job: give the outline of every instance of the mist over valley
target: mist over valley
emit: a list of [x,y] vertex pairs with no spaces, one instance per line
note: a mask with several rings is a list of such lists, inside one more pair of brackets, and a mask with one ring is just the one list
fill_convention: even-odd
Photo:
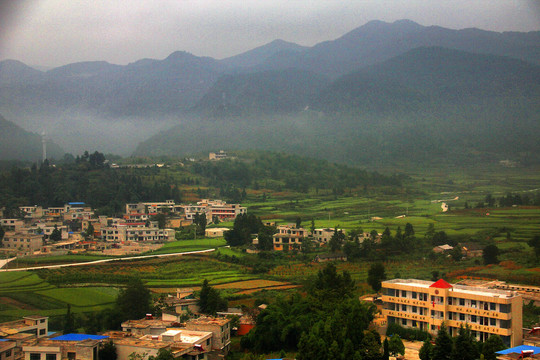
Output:
[[[66,151],[77,154],[91,148],[127,156],[169,155],[180,156],[221,148],[231,150],[252,148],[283,151],[354,164],[375,164],[380,161],[481,160],[495,161],[508,158],[526,163],[537,161],[538,144],[536,140],[540,132],[540,32],[493,32],[476,29],[453,30],[435,26],[422,26],[408,19],[390,23],[372,21],[338,38],[307,47],[278,40],[238,55],[220,60],[177,51],[162,60],[144,59],[125,65],[115,65],[102,61],[75,63],[42,72],[15,60],[0,61],[0,115],[28,131],[46,134]],[[13,158],[4,151],[3,158]]]

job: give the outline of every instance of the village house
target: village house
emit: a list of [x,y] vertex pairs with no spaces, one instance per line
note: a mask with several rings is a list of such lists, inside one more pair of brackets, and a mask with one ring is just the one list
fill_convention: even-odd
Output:
[[183,206],[186,219],[193,220],[196,214],[205,214],[208,222],[213,222],[214,219],[219,219],[220,221],[233,220],[239,215],[247,213],[247,208],[243,207],[239,204],[228,204],[224,201],[220,200],[215,200],[203,199],[195,205],[192,204]]
[[213,160],[215,161],[225,159],[229,156],[228,155],[224,150],[221,150],[216,153],[217,152],[210,152],[209,155],[209,160]]
[[11,219],[0,219],[0,225],[4,230],[9,231],[17,231],[24,227],[24,221],[19,219],[13,219],[9,218]]
[[108,337],[106,336],[81,334],[67,334],[49,339],[40,339],[36,340],[35,344],[24,346],[22,348],[24,355],[24,360],[61,360],[65,359],[70,360],[98,360],[99,343]]
[[436,253],[444,253],[454,249],[452,248],[455,248],[447,244],[443,244],[445,245],[440,245],[433,248],[432,251]]
[[288,225],[279,225],[277,228],[277,233],[273,235],[273,246],[274,250],[281,251],[289,251],[295,249],[300,249],[302,240],[308,236],[308,231],[303,228],[297,228],[293,223]]
[[2,339],[1,341],[0,339],[0,360],[15,360],[16,348],[16,343],[15,341],[7,340]]
[[21,318],[23,319],[8,322],[0,323],[0,338],[5,338],[11,336],[15,334],[30,334],[32,337],[39,338],[47,336],[48,330],[48,317],[37,315],[32,315]]
[[12,231],[8,231],[4,233],[4,237],[1,242],[4,251],[18,253],[28,255],[32,254],[37,251],[40,251],[43,245],[43,236],[37,234],[25,233]]
[[200,317],[196,319],[192,319],[185,324],[186,329],[191,330],[210,332],[213,333],[212,350],[217,351],[225,355],[228,353],[231,341],[230,338],[231,328],[230,324],[231,320],[227,318]]
[[160,350],[171,350],[174,359],[197,360],[207,360],[212,347],[212,333],[208,332],[190,331],[185,329],[175,328],[164,331],[158,335],[149,335],[137,336],[128,333],[117,331],[109,331],[105,333],[114,344],[117,351],[118,360],[128,360],[131,354],[135,353],[147,356],[157,356]]
[[[327,244],[330,240],[334,234],[335,230],[334,228],[318,228],[320,229],[315,229],[312,233],[314,240],[320,244]],[[344,234],[345,234],[345,230],[341,230]]]

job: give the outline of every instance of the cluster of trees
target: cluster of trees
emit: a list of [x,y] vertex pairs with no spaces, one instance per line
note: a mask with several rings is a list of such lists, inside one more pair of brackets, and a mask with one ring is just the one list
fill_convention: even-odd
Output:
[[330,190],[335,194],[342,194],[347,189],[364,189],[368,186],[393,186],[400,187],[405,177],[401,175],[388,176],[342,165],[332,163],[322,160],[306,159],[298,156],[278,153],[264,152],[253,152],[254,155],[248,156],[250,161],[245,161],[228,159],[217,162],[198,162],[193,165],[193,172],[209,179],[209,185],[222,187],[224,191],[230,189],[252,187],[256,189],[262,188],[276,190],[288,189],[305,193],[311,189],[316,191],[323,190]]
[[[508,193],[496,199],[491,193],[486,195],[483,201],[478,202],[475,207],[477,208],[494,207],[510,207],[514,205],[536,206],[540,206],[540,193],[535,194],[534,196],[530,196],[527,194],[522,195],[508,192]],[[465,208],[469,208],[469,205],[466,201]]]
[[496,360],[496,356],[495,352],[506,348],[501,338],[497,335],[492,335],[483,343],[478,341],[473,337],[469,326],[465,327],[461,326],[456,337],[452,338],[449,334],[444,323],[440,328],[437,334],[434,346],[429,339],[426,339],[419,352],[419,356],[421,360],[474,360],[482,357],[486,360]]
[[336,228],[329,242],[329,246],[332,252],[342,250],[350,260],[361,258],[368,259],[372,259],[382,254],[385,256],[389,254],[394,254],[409,253],[411,249],[418,246],[413,226],[408,222],[405,227],[405,232],[399,226],[393,237],[388,226],[384,231],[379,242],[378,240],[379,236],[377,230],[372,230],[368,236],[360,243],[359,239],[363,234],[363,229],[353,229],[347,236],[340,230]]
[[171,180],[155,181],[153,169],[111,169],[104,164],[104,155],[96,152],[72,161],[55,166],[50,165],[46,159],[39,167],[35,164],[29,169],[14,167],[10,170],[0,173],[0,207],[5,207],[8,215],[18,217],[24,215],[17,213],[18,207],[30,204],[38,204],[45,207],[61,206],[70,201],[82,201],[104,214],[113,215],[123,211],[125,203],[151,200],[162,201],[168,199],[181,200],[181,194],[177,186]]
[[258,246],[260,250],[271,250],[273,247],[273,235],[276,231],[275,227],[271,226],[264,226],[260,218],[252,214],[239,214],[236,218],[232,229],[224,233],[225,239],[230,246],[242,246],[251,244],[252,240],[252,235],[257,234],[259,241]]
[[210,286],[208,281],[206,278],[203,282],[199,295],[199,299],[198,303],[200,312],[206,314],[215,315],[219,311],[223,311],[227,310],[228,305],[226,300],[221,297],[218,290]]
[[257,326],[240,340],[242,347],[257,352],[265,352],[285,350],[298,351],[297,359],[349,359],[358,358],[367,359],[365,355],[375,348],[381,353],[381,341],[377,334],[367,330],[376,310],[373,305],[359,302],[354,296],[355,287],[350,275],[346,272],[339,274],[333,264],[327,264],[310,283],[307,296],[303,297],[297,293],[287,298],[279,298],[259,314],[257,318]]

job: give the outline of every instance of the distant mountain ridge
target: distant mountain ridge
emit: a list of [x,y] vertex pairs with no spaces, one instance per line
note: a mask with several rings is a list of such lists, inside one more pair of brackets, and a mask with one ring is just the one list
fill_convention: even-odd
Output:
[[[12,60],[0,61],[0,111],[26,129],[53,129],[58,142],[70,140],[71,152],[74,146],[90,149],[98,147],[104,151],[117,151],[116,143],[131,147],[125,151],[134,150],[137,139],[148,138],[163,128],[160,124],[185,123],[207,117],[229,121],[228,117],[287,115],[313,111],[323,114],[348,114],[361,109],[381,115],[393,111],[410,111],[434,100],[450,105],[451,96],[457,103],[466,93],[489,104],[488,94],[499,98],[506,93],[515,98],[523,96],[530,105],[530,93],[535,94],[536,89],[522,72],[540,63],[540,32],[519,33],[511,32],[499,33],[475,29],[453,30],[435,26],[423,26],[408,20],[392,22],[372,21],[349,32],[338,38],[307,47],[281,40],[277,40],[238,55],[221,60],[193,55],[183,51],[174,52],[164,59],[142,59],[126,65],[116,65],[101,61],[75,63],[42,72]],[[445,56],[456,56],[453,50],[470,53],[462,59],[464,67],[474,64],[476,70],[459,85],[445,71],[463,71],[459,67],[449,68]],[[428,54],[416,49],[429,49],[429,56],[435,56],[445,66],[425,73],[410,66],[401,76],[399,68],[424,60]],[[491,80],[483,77],[486,61],[495,61],[498,76]],[[445,89],[441,82],[449,81],[455,90]],[[523,79],[523,85],[513,82],[516,78]],[[501,55],[515,61],[503,61]],[[515,78],[504,76],[518,72]],[[381,74],[392,69],[397,73]]]
[[[321,84],[306,106],[284,116],[275,109],[269,112],[261,103],[256,108],[262,110],[257,113],[249,112],[253,107],[250,101],[256,101],[252,90],[244,90],[234,103],[234,97],[225,96],[231,106],[236,106],[236,113],[223,112],[217,117],[215,104],[221,104],[221,98],[209,98],[198,104],[214,111],[214,118],[220,118],[220,122],[183,123],[140,144],[135,153],[141,155],[185,154],[192,152],[209,151],[213,148],[246,149],[252,148],[287,151],[349,163],[371,163],[379,161],[419,160],[430,161],[437,159],[452,162],[484,161],[510,157],[531,160],[540,149],[537,139],[540,131],[540,66],[507,57],[469,53],[437,47],[421,47],[385,61]],[[238,75],[222,83],[208,93],[236,94],[238,89],[262,73],[257,73],[250,76]],[[201,138],[213,139],[210,145],[195,140]],[[289,69],[288,79],[302,70]],[[281,86],[286,87],[287,81],[281,79]],[[279,82],[279,77],[274,74],[272,78]]]

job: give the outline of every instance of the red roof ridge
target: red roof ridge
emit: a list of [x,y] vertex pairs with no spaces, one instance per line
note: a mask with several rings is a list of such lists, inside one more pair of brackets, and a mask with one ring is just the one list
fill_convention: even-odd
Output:
[[453,286],[444,280],[443,279],[439,279],[431,285],[429,286],[435,288],[439,288],[443,289],[452,288]]

